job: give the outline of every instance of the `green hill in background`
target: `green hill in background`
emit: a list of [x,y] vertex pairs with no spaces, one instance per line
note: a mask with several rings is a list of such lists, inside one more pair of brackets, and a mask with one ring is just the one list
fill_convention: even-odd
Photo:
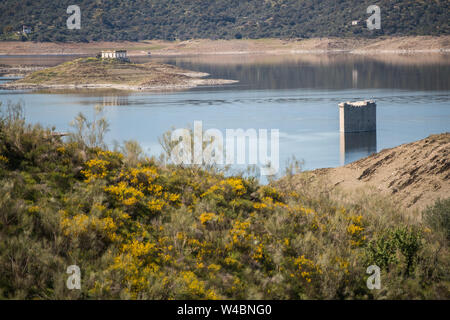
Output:
[[[184,40],[194,38],[229,39],[240,38],[261,38],[272,37],[281,38],[345,36],[409,35],[437,35],[450,34],[449,15],[450,1],[422,1],[402,0],[360,1],[338,0],[331,1],[309,0],[200,0],[193,1],[179,0],[138,0],[132,1],[78,0],[76,4],[81,8],[81,30],[69,30],[66,25],[66,20],[70,15],[66,11],[73,1],[63,0],[29,0],[23,1],[5,0],[0,3],[0,40],[15,39],[42,41],[73,41],[128,40],[135,41],[149,39]],[[368,31],[365,21],[369,16],[366,12],[368,5],[378,5],[381,9],[381,30]],[[23,25],[31,26],[32,33],[25,35],[18,34]],[[350,23],[354,20],[360,20],[359,24],[354,26]]]

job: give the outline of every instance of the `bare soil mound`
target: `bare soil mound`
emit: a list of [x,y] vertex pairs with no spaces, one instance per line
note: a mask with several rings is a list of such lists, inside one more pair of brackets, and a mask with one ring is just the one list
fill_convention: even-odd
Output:
[[326,182],[330,189],[341,188],[347,191],[354,191],[359,188],[371,186],[380,192],[391,196],[395,203],[409,209],[422,209],[428,205],[433,203],[439,198],[448,198],[450,193],[450,132],[436,135],[431,135],[424,139],[389,149],[385,149],[380,152],[342,167],[321,169],[310,172],[313,181]]

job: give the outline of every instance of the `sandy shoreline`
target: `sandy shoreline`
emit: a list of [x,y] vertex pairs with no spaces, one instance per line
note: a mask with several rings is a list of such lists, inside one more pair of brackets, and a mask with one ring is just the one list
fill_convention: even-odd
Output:
[[[306,178],[311,184],[321,186],[335,198],[350,200],[355,194],[367,192],[387,195],[396,203],[408,211],[425,209],[426,205],[431,205],[439,198],[443,199],[447,197],[450,189],[450,133],[444,133],[427,136],[427,138],[382,150],[374,154],[340,167],[318,169],[311,171],[306,171],[293,177],[293,184],[302,187],[301,180]],[[286,178],[282,178],[278,183],[286,183]]]
[[129,56],[148,56],[150,51],[151,56],[203,55],[244,55],[253,54],[268,55],[341,52],[360,54],[395,53],[420,53],[441,52],[446,53],[450,52],[450,36],[418,36],[414,37],[382,37],[373,39],[353,38],[323,38],[301,39],[267,39],[219,40],[199,39],[183,41],[173,41],[151,40],[136,42],[102,42],[80,43],[50,43],[16,42],[12,41],[0,42],[0,55],[93,55],[102,50],[115,49],[126,49]]
[[237,83],[237,80],[215,79],[193,79],[183,84],[170,84],[146,86],[136,86],[120,84],[97,83],[87,84],[80,84],[40,85],[23,83],[17,84],[13,82],[0,85],[0,88],[6,89],[19,90],[31,89],[34,90],[51,90],[74,89],[105,89],[131,91],[159,91],[183,89],[188,89],[200,86],[213,86]]

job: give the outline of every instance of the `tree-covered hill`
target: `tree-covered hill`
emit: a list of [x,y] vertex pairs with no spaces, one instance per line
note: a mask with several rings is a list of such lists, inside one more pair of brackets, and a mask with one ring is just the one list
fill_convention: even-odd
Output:
[[[0,39],[15,39],[45,41],[80,41],[113,40],[174,39],[207,38],[218,39],[279,37],[284,38],[301,37],[349,36],[398,35],[435,35],[450,34],[449,17],[450,2],[439,0],[416,1],[412,0],[372,0],[368,1],[334,0],[199,0],[192,1],[182,0],[80,0],[76,1],[60,0],[27,0],[23,1],[11,0],[2,0],[0,4]],[[366,13],[367,6],[375,4],[381,8],[381,30],[368,31],[365,21],[370,15]],[[66,21],[70,15],[66,12],[68,5],[77,4],[81,10],[81,29],[68,30]],[[32,33],[25,36],[17,33],[22,30],[23,24],[31,27]],[[360,20],[359,24],[354,26],[350,23],[354,20]]]

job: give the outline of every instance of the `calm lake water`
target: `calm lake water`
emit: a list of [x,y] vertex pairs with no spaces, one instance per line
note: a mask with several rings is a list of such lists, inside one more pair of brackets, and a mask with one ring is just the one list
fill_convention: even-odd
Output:
[[[225,129],[280,129],[280,164],[282,168],[291,156],[304,161],[304,169],[338,166],[358,159],[380,150],[424,138],[430,134],[450,131],[450,55],[438,54],[395,56],[365,56],[340,54],[324,55],[273,56],[218,56],[163,58],[152,58],[158,61],[174,64],[188,69],[210,73],[213,78],[237,79],[240,83],[218,87],[205,87],[182,91],[142,93],[69,91],[58,93],[0,90],[0,101],[24,102],[26,121],[55,127],[59,131],[68,131],[70,122],[80,111],[91,118],[94,113],[94,105],[105,105],[104,114],[111,125],[106,140],[112,145],[113,141],[137,140],[149,155],[159,155],[162,150],[157,138],[172,128],[183,128],[192,127],[195,120],[203,121],[203,129],[216,128],[225,133]],[[377,133],[341,136],[339,132],[339,119],[338,102],[371,99],[377,101]],[[30,64],[55,65],[74,57],[0,57],[0,64]],[[150,58],[134,58],[135,61],[144,62]]]

